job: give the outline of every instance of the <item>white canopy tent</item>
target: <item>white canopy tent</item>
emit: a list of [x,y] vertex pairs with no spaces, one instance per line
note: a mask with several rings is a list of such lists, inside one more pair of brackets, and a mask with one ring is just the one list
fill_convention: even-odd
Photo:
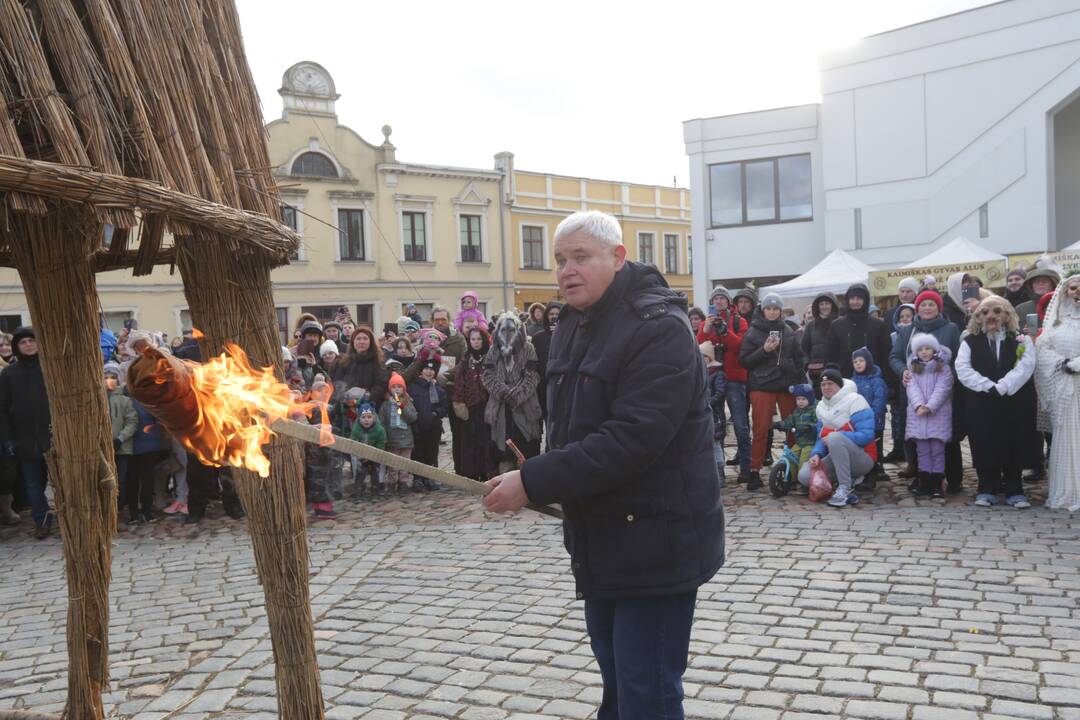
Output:
[[999,260],[1005,260],[1005,256],[982,247],[962,236],[959,236],[950,242],[925,256],[905,265],[904,268],[920,268],[952,265],[966,263]]
[[801,275],[786,282],[760,289],[759,298],[770,292],[778,293],[784,300],[786,305],[795,309],[797,314],[801,314],[814,298],[825,292],[843,293],[854,283],[868,283],[868,276],[873,268],[841,249],[836,249],[816,265]]
[[1080,251],[1080,240],[1071,244],[1061,250],[1061,252],[1067,252],[1065,251],[1071,252]]

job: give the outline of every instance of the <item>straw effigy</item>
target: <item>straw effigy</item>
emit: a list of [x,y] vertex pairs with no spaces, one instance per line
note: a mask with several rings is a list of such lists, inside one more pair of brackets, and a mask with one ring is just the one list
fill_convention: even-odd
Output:
[[[271,178],[259,103],[245,57],[236,9],[229,0],[0,0],[0,262],[19,270],[39,341],[53,424],[54,447],[47,456],[63,537],[69,604],[67,632],[69,659],[67,718],[102,718],[101,694],[108,686],[108,588],[116,514],[114,462],[98,341],[95,272],[127,267],[142,275],[163,264],[179,268],[194,324],[204,332],[203,351],[216,354],[228,339],[243,347],[255,362],[281,367],[269,272],[298,248],[298,236],[280,223],[279,196]],[[277,437],[269,449],[271,476],[263,481],[248,472],[235,473],[246,510],[273,643],[280,715],[289,718],[322,718],[323,710],[310,609],[301,458],[298,442]],[[115,228],[108,246],[101,242],[105,223]]]

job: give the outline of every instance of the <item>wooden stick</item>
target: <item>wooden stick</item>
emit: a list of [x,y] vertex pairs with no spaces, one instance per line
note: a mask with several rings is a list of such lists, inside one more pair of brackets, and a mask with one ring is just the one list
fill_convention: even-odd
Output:
[[[402,457],[393,453],[334,434],[332,449],[339,452],[357,457],[399,470],[422,476],[478,496],[484,496],[492,492],[492,488],[481,482],[435,467]],[[271,424],[270,428],[273,432],[284,435],[309,443],[320,444],[322,436],[318,426],[295,421],[279,419]],[[562,510],[548,506],[529,503],[525,505],[528,509],[563,520]]]

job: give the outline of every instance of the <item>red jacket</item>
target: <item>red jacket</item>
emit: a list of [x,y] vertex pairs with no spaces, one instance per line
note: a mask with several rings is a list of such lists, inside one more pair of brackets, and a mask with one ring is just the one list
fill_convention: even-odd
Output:
[[729,309],[722,316],[728,326],[727,334],[720,336],[712,332],[706,333],[703,324],[697,335],[697,343],[711,341],[717,347],[723,350],[724,365],[727,381],[743,383],[747,382],[747,372],[739,362],[739,353],[744,336],[748,329],[748,323],[736,312]]

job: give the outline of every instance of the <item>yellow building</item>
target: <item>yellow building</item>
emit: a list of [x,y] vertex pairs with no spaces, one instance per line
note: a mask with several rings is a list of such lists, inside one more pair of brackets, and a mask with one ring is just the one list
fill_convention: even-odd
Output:
[[[425,319],[435,303],[456,312],[463,291],[477,291],[482,311],[491,314],[513,306],[520,310],[557,297],[551,241],[558,222],[576,209],[599,209],[619,218],[630,259],[655,263],[673,287],[690,295],[689,239],[690,215],[688,190],[516,171],[512,153],[497,153],[491,170],[398,162],[389,126],[382,127],[382,143],[375,145],[340,123],[334,106],[338,96],[332,77],[319,64],[304,61],[287,69],[279,92],[283,101],[282,117],[267,124],[269,154],[285,206],[285,218],[303,237],[300,252],[291,264],[273,271],[278,327],[285,344],[300,313],[311,312],[324,321],[332,318],[338,306],[346,306],[354,319],[377,330],[397,319],[410,302]],[[143,328],[175,335],[191,326],[179,275],[160,267],[148,276],[134,279],[129,271],[114,271],[97,276],[101,306],[109,326],[116,331],[131,317]],[[16,271],[0,268],[0,330],[9,331],[31,321]]]
[[517,170],[513,166],[513,156],[503,158],[513,179],[509,189],[509,224],[511,237],[516,307],[525,308],[535,302],[545,303],[558,297],[551,243],[557,226],[568,214],[581,210],[598,210],[614,215],[620,222],[629,259],[657,265],[672,288],[684,292],[692,300],[692,280],[689,253],[690,210],[688,189],[624,183]]

